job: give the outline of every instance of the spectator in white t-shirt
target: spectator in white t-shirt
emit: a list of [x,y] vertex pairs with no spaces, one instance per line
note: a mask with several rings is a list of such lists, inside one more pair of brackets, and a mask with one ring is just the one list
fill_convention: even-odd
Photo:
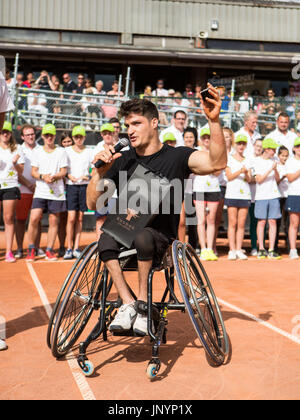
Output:
[[19,198],[20,200],[20,193],[18,180],[18,176],[22,174],[24,167],[24,157],[20,146],[16,144],[12,130],[11,122],[5,121],[0,134],[0,213],[2,207],[5,232],[6,246],[5,262],[12,263],[16,261],[12,253],[12,249],[14,233],[15,231],[14,222],[16,203]]
[[243,135],[235,136],[235,152],[229,156],[226,169],[227,187],[226,186],[225,202],[224,202],[227,207],[228,217],[228,230],[229,250],[228,259],[232,260],[239,259],[244,260],[248,258],[242,250],[242,246],[244,237],[245,224],[249,208],[251,204],[251,195],[249,183],[251,182],[250,167],[250,162],[243,156],[247,145],[247,137]]
[[278,157],[279,161],[277,167],[280,179],[279,180],[278,187],[281,195],[280,200],[280,206],[282,215],[282,219],[277,219],[277,231],[275,244],[274,248],[277,253],[278,251],[279,236],[282,220],[284,225],[285,240],[287,248],[289,248],[288,234],[288,230],[289,222],[288,214],[285,209],[285,205],[288,194],[288,190],[289,184],[286,175],[286,163],[289,157],[289,153],[288,149],[284,146],[280,146],[277,152]]
[[161,132],[159,136],[161,142],[163,142],[164,135],[169,132],[170,132],[175,135],[176,141],[176,147],[184,145],[183,134],[186,125],[187,119],[187,115],[183,110],[179,110],[174,113],[173,121],[172,119],[172,125],[161,131]]
[[83,126],[75,126],[72,131],[72,138],[75,145],[65,148],[68,161],[68,171],[66,184],[66,194],[68,215],[67,230],[67,249],[63,259],[67,260],[80,257],[81,252],[79,248],[84,212],[87,211],[86,198],[86,191],[90,178],[89,172],[92,166],[93,155],[93,151],[85,147],[84,143],[86,138],[86,132]]
[[[31,174],[31,165],[32,155],[35,149],[41,147],[36,144],[36,138],[35,127],[26,123],[21,128],[20,132],[23,143],[20,147],[24,156],[24,169],[23,174],[19,176],[21,199],[17,202],[16,209],[16,238],[18,250],[14,257],[19,258],[23,258],[23,244],[26,228],[26,224],[32,204],[36,181]],[[41,222],[38,228],[38,233],[36,239],[36,244],[37,256],[41,257],[45,257],[44,251],[40,248],[41,228]]]
[[[280,193],[278,187],[278,183],[280,178],[277,169],[278,160],[275,155],[278,145],[272,138],[265,138],[262,143],[263,151],[262,156],[255,159],[254,164],[256,182],[255,205],[254,213],[257,220],[258,218],[257,229],[257,233],[259,248],[257,256],[258,259],[263,259],[267,258],[272,259],[281,259],[281,257],[278,253],[274,251],[277,227],[276,220],[281,218],[280,203]],[[264,233],[267,220],[269,227],[269,251],[267,252],[264,248]]]
[[249,111],[253,109],[253,98],[248,95],[250,94],[246,91],[244,91],[242,96],[239,99],[236,105],[236,110],[242,115]]
[[59,218],[60,213],[66,211],[66,203],[64,179],[67,173],[67,168],[68,164],[65,149],[55,145],[56,129],[54,125],[50,124],[46,124],[42,130],[42,138],[44,142],[44,146],[35,150],[32,157],[32,175],[36,182],[36,186],[34,194],[28,230],[28,238],[29,246],[26,261],[34,261],[35,257],[35,245],[38,232],[38,226],[44,213],[49,213],[49,226],[47,238],[46,259],[54,262],[57,258],[53,250],[54,243],[58,232]]
[[[204,176],[196,175],[194,179],[193,188],[194,203],[196,210],[198,225],[198,236],[201,249],[200,258],[206,261],[215,261],[219,259],[214,252],[213,249],[216,225],[216,216],[221,194],[220,186],[218,177],[222,171],[218,171],[213,174],[205,175]],[[201,145],[198,149],[209,153],[210,136],[210,132],[209,128],[203,128],[200,133]]]
[[268,137],[273,138],[276,143],[280,146],[285,146],[289,151],[290,158],[293,154],[293,152],[294,142],[298,135],[290,130],[289,131],[290,118],[288,114],[284,112],[281,112],[278,116],[276,121],[277,127],[276,129],[268,134]]
[[[97,155],[104,150],[104,145],[113,146],[116,142],[115,134],[115,130],[114,126],[110,123],[106,123],[101,126],[100,131],[102,137],[102,141],[97,144],[93,152],[94,157],[92,163],[94,164],[101,158]],[[96,221],[96,231],[97,239],[98,241],[102,232],[101,228],[106,219],[106,218],[109,213],[114,207],[116,203],[117,197],[117,191],[115,191],[111,198],[107,202],[106,206],[100,209],[100,208],[95,211]]]
[[288,195],[286,202],[286,209],[289,213],[290,218],[289,233],[290,253],[289,255],[291,259],[295,259],[299,258],[296,246],[296,243],[299,226],[300,216],[300,137],[297,137],[294,143],[294,157],[291,157],[286,164],[286,168],[287,178],[289,182]]
[[255,111],[250,111],[244,114],[244,126],[239,130],[235,133],[235,136],[242,134],[247,136],[247,147],[245,151],[245,157],[249,157],[253,156],[254,150],[254,144],[257,139],[262,137],[261,136],[260,134],[257,130],[258,119],[257,115]]

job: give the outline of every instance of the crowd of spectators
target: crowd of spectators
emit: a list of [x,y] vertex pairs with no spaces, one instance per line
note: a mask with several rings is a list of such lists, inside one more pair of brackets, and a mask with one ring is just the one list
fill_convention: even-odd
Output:
[[[42,115],[42,119],[35,121],[35,117],[21,128],[22,145],[17,146],[14,140],[11,124],[7,121],[0,135],[0,179],[2,187],[9,180],[9,188],[14,190],[15,207],[10,207],[10,214],[4,213],[5,231],[9,233],[6,261],[11,262],[23,257],[23,243],[26,221],[29,222],[28,235],[29,247],[27,258],[32,261],[38,255],[51,259],[57,259],[52,247],[58,234],[60,245],[59,256],[69,259],[79,255],[83,215],[87,208],[84,197],[95,152],[105,144],[116,144],[122,123],[117,119],[119,101],[124,95],[115,80],[109,92],[103,91],[103,82],[99,79],[95,84],[80,73],[75,84],[68,73],[63,74],[63,87],[58,78],[43,71],[36,81],[30,73],[24,82],[21,74],[16,75],[18,87],[33,88],[26,97],[27,105],[24,104],[24,97],[20,95],[19,105]],[[235,132],[227,127],[223,127],[228,153],[228,167],[223,171],[205,176],[191,176],[190,190],[185,192],[192,202],[193,215],[183,207],[177,236],[184,241],[187,232],[191,244],[198,249],[202,260],[218,260],[218,254],[216,245],[224,208],[227,209],[229,260],[248,258],[242,247],[244,238],[246,218],[249,213],[250,220],[251,255],[260,258],[279,259],[278,237],[282,219],[290,258],[298,258],[296,243],[300,212],[300,122],[296,128],[291,122],[300,119],[294,89],[291,87],[284,106],[276,97],[272,89],[267,90],[267,99],[253,98],[245,91],[235,103],[235,110],[241,117],[242,127]],[[159,80],[154,91],[148,84],[140,97],[154,101],[159,107],[161,123],[165,128],[160,131],[160,141],[171,146],[187,146],[209,151],[210,131],[201,110],[201,85],[195,85],[195,91],[189,83],[183,93],[165,89],[163,80]],[[90,122],[87,126],[77,125],[71,131],[62,136],[60,147],[55,146],[57,124],[49,123],[49,106],[53,114],[71,113],[79,115],[83,112],[89,116]],[[49,212],[49,227],[46,253],[40,249],[40,225],[43,212]],[[84,144],[87,129],[101,132],[102,139],[94,151],[89,151]],[[230,109],[230,97],[223,86],[218,90],[222,100],[222,111],[223,123],[227,122]],[[18,247],[14,256],[11,249],[13,230],[6,225],[6,220],[12,220],[16,212],[16,235]],[[258,125],[258,114],[274,117],[275,126],[268,126],[268,119],[262,129]],[[36,126],[42,126],[43,148],[35,144]],[[96,214],[98,238],[106,214]],[[269,225],[269,250],[265,250],[265,225]],[[60,207],[50,208],[47,203],[55,195]],[[203,117],[201,127],[193,123],[198,115]],[[37,91],[42,88],[49,91],[52,96],[49,104],[49,96]],[[105,116],[104,124],[99,124],[100,113]],[[11,81],[7,75],[7,84],[11,88]],[[79,201],[75,206],[75,196]],[[20,186],[21,196],[17,195]],[[68,244],[65,250],[66,235]],[[49,163],[53,157],[53,166]]]
[[[17,74],[15,84],[19,89],[18,98],[18,109],[22,111],[27,122],[37,126],[42,126],[47,122],[52,122],[59,128],[69,128],[78,123],[83,124],[87,130],[99,129],[100,125],[113,117],[117,117],[118,108],[124,95],[116,79],[112,84],[111,89],[107,91],[103,90],[103,80],[94,81],[80,72],[77,76],[76,84],[72,79],[69,73],[64,73],[60,81],[58,76],[54,74],[50,76],[47,71],[43,70],[35,81],[33,73],[28,73],[25,78],[21,72]],[[239,129],[244,115],[249,110],[257,112],[260,134],[265,135],[274,129],[277,116],[281,112],[286,112],[290,118],[290,129],[300,132],[300,109],[298,105],[298,97],[295,90],[295,86],[291,84],[286,93],[280,97],[276,96],[274,91],[271,87],[263,94],[256,90],[249,92],[245,89],[240,91],[240,95],[235,95],[231,104],[231,92],[227,92],[224,86],[219,86],[219,93],[222,99],[222,107],[221,116],[223,124],[235,129]],[[200,93],[205,87],[198,83],[193,86],[188,82],[183,93],[173,88],[165,89],[164,79],[159,79],[154,87],[147,85],[139,97],[145,97],[155,102],[159,110],[161,128],[167,127],[171,123],[175,110],[182,109],[189,114],[189,124],[199,129],[206,123],[200,101]],[[8,87],[12,89],[14,85],[14,81],[9,71],[5,74]],[[72,123],[68,124],[69,119]]]

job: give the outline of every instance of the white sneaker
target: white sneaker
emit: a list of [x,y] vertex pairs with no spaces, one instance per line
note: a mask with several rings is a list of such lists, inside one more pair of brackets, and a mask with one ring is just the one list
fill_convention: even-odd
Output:
[[248,259],[247,255],[242,251],[244,250],[237,250],[236,253],[236,257],[241,260],[246,260]]
[[289,255],[290,259],[297,259],[299,258],[298,254],[297,249],[291,249]]
[[257,249],[252,249],[250,255],[253,256],[257,256],[258,252]]
[[6,350],[8,348],[5,341],[2,339],[0,339],[0,352],[2,350]]
[[147,316],[145,315],[137,314],[137,316],[133,326],[133,330],[136,334],[143,335],[143,336],[148,335],[147,322]]
[[236,260],[236,251],[232,250],[230,252],[229,250],[228,256],[228,260]]
[[125,304],[121,306],[117,314],[112,322],[109,327],[109,330],[113,332],[113,331],[128,330],[131,328],[137,316],[137,313],[134,307],[134,303],[130,304]]

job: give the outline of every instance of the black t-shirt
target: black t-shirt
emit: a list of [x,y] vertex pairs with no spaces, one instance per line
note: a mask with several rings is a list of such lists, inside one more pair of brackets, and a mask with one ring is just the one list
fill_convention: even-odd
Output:
[[[145,165],[155,173],[159,173],[168,179],[170,182],[175,179],[181,181],[181,190],[180,192],[182,200],[184,196],[184,180],[188,178],[191,172],[188,166],[188,162],[190,155],[196,150],[188,147],[179,147],[175,148],[168,145],[164,144],[162,148],[155,154],[147,156],[139,156],[134,148],[130,148],[129,150],[122,153],[122,157],[118,158],[107,172],[105,178],[113,180],[119,193],[119,171],[127,171],[127,180],[129,179],[139,163]],[[177,238],[177,233],[180,215],[180,208],[176,207],[176,215],[174,211],[174,201],[171,194],[171,199],[170,214],[157,214],[150,224],[151,227],[161,232],[171,240]],[[179,194],[178,190],[175,189],[175,194]]]

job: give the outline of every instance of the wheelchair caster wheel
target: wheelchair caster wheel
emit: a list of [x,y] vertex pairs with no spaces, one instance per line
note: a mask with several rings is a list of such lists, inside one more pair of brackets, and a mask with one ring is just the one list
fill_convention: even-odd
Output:
[[155,378],[160,368],[160,364],[158,363],[149,363],[149,364],[146,371],[148,378],[151,379]]
[[85,376],[91,376],[94,372],[94,366],[92,362],[88,360],[86,361],[85,361],[83,366],[82,369],[83,372]]

